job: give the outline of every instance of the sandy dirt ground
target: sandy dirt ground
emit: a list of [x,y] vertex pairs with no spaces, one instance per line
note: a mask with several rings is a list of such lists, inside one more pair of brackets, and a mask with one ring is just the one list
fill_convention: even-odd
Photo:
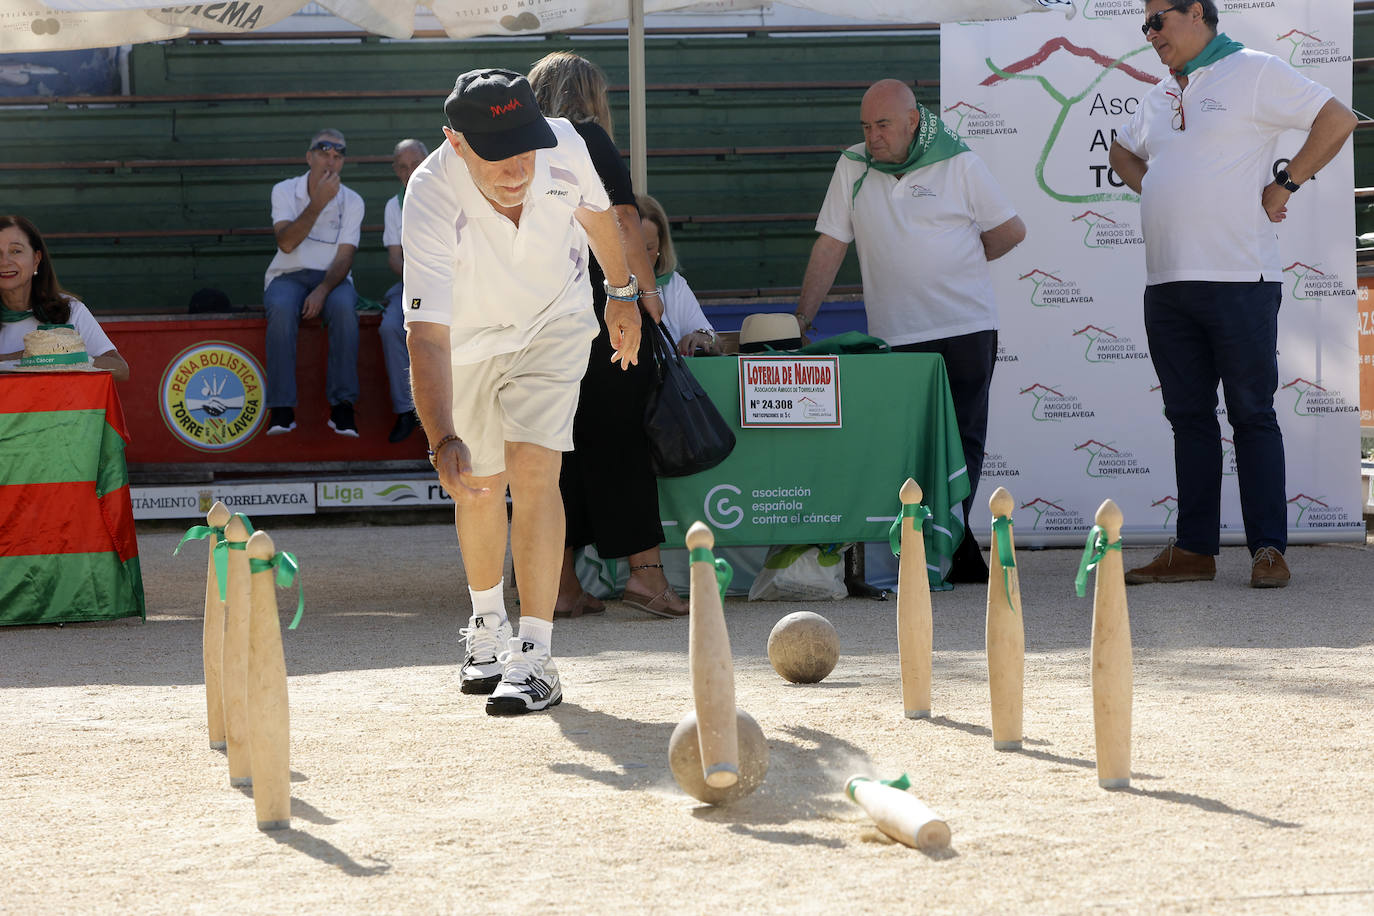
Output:
[[[958,912],[1374,912],[1374,650],[1370,547],[1358,544],[1291,548],[1294,584],[1286,590],[1250,591],[1243,548],[1224,549],[1217,582],[1129,590],[1135,652],[1133,778],[1129,790],[1106,792],[1097,786],[1089,677],[1091,598],[1074,598],[1075,550],[1021,552],[1026,635],[1025,748],[1017,753],[992,750],[984,643],[985,590],[968,586],[935,596],[934,719],[903,718],[895,639],[895,603],[856,599],[798,605],[727,600],[738,700],[767,734],[772,765],[759,791],[728,807],[704,807],[678,789],[666,765],[669,734],[690,707],[686,621],[660,621],[611,602],[607,614],[557,624],[554,640],[566,701],[550,713],[500,720],[458,690],[459,618],[468,605],[451,526],[281,528],[276,544],[299,555],[308,599],[304,624],[285,635],[292,722],[292,829],[260,833],[248,791],[229,787],[225,755],[208,747],[201,656],[204,542],[172,558],[177,535],[164,529],[141,534],[148,621],[0,631],[0,913],[195,913]],[[841,791],[852,773],[891,778],[903,772],[954,832],[950,849],[929,855],[889,841]],[[844,655],[819,685],[789,685],[769,667],[765,643],[775,621],[798,608],[823,613],[839,630]],[[1153,549],[1127,547],[1127,567],[1146,561]],[[283,621],[294,611],[294,592],[280,592]]]

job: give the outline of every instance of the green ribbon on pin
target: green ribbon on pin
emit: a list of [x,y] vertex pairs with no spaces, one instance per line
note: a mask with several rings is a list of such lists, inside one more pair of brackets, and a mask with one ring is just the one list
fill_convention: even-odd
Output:
[[[186,531],[174,552],[174,556],[178,554],[182,546],[189,540],[203,539],[214,533],[216,541],[212,548],[219,594],[219,600],[223,603],[227,598],[227,550],[231,548],[239,550],[245,549],[245,543],[231,543],[227,541],[224,527],[204,526],[193,526]],[[248,517],[240,512],[233,516],[239,518],[248,530],[249,534],[253,533],[254,529]]]
[[1108,544],[1105,529],[1098,525],[1094,525],[1087,538],[1077,574],[1075,578],[1075,587],[1078,598],[1085,597],[1088,574],[1094,570],[1109,550],[1122,551],[1122,539]]
[[1015,561],[1011,535],[1013,522],[1010,516],[997,516],[992,523],[992,530],[998,551],[998,558],[1002,568],[1003,582],[1009,608],[1014,608],[1010,588],[1010,574],[1008,570],[1015,568]]
[[254,574],[276,569],[275,582],[277,587],[288,588],[294,583],[298,589],[298,601],[294,618],[288,626],[288,630],[295,630],[303,616],[304,605],[303,586],[298,577],[299,567],[296,557],[288,551],[276,552],[270,560],[249,559],[250,573]]
[[931,519],[932,515],[929,509],[921,504],[914,503],[912,504],[903,504],[900,514],[894,521],[889,530],[889,542],[891,551],[894,557],[899,557],[901,553],[901,526],[904,519],[912,519],[911,527],[914,531],[923,532],[925,523]]
[[704,562],[713,565],[721,601],[725,599],[725,594],[733,577],[733,567],[724,559],[715,558],[713,552],[707,548],[699,547],[690,549],[689,554],[689,563]]

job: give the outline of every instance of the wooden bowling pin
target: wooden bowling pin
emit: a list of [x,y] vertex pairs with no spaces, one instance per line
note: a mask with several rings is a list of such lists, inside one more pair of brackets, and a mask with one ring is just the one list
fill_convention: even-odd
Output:
[[[713,788],[729,788],[739,780],[738,736],[734,690],[733,667],[728,634],[713,564],[707,561],[693,561],[690,565],[689,665],[696,712],[703,776],[707,784]],[[714,544],[713,532],[699,520],[688,529],[685,541],[690,551],[700,548],[710,550]]]
[[249,535],[247,526],[239,515],[235,514],[225,526],[227,539],[229,543],[224,640],[222,658],[222,681],[227,752],[231,787],[252,785],[247,708],[247,681],[250,623],[251,588],[247,554],[244,548]]
[[880,830],[891,838],[908,846],[926,851],[942,849],[950,845],[951,833],[946,822],[918,798],[899,788],[861,776],[854,776],[846,784],[846,794],[864,809]]
[[[904,708],[906,718],[928,718],[931,713],[931,693],[933,638],[932,610],[923,533],[919,525],[913,526],[910,520],[903,518],[900,532],[901,542],[897,604],[899,660]],[[922,497],[921,487],[909,477],[899,490],[899,497],[904,506],[919,504]]]
[[[1104,788],[1124,788],[1129,786],[1131,769],[1131,726],[1133,681],[1131,636],[1125,589],[1122,554],[1121,550],[1107,550],[1096,567],[1091,656],[1091,676],[1099,785]],[[1108,543],[1119,542],[1123,516],[1116,504],[1108,498],[1097,510],[1094,522],[1104,530]]]
[[[988,584],[986,619],[986,646],[994,749],[1013,750],[1022,748],[1023,722],[1024,632],[1017,570],[1015,566],[1004,567],[1001,560],[1002,536],[1008,541],[1006,546],[1014,560],[1014,546],[1010,525],[1000,530],[994,525],[990,552],[992,561]],[[999,486],[988,502],[993,518],[1010,517],[1014,507],[1012,496],[1005,488]]]
[[[220,599],[214,551],[218,536],[207,537],[209,543],[203,626],[203,667],[205,680],[208,733],[211,749],[225,749],[226,743],[223,707],[222,674],[222,662],[225,616],[225,602]],[[224,528],[232,515],[221,501],[216,501],[206,515],[207,525],[214,528]]]
[[[251,573],[251,604],[247,685],[247,704],[249,723],[252,783],[257,823],[261,831],[290,827],[289,721],[286,673],[279,620],[274,569]],[[274,543],[265,531],[257,531],[248,538],[246,550],[249,559],[268,561],[275,555]]]

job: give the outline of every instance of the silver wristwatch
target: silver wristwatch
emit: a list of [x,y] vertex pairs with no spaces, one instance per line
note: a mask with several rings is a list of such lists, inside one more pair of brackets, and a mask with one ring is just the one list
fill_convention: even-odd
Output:
[[639,291],[637,279],[632,273],[626,286],[612,286],[608,280],[603,281],[606,292],[608,296],[622,299],[633,299]]

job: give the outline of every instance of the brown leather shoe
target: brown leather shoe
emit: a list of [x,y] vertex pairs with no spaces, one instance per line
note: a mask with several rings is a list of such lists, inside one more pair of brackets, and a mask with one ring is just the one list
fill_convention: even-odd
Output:
[[1175,541],[1171,538],[1168,544],[1149,564],[1126,572],[1124,578],[1127,585],[1197,581],[1212,581],[1215,577],[1215,560],[1213,556],[1195,553],[1176,546]]
[[1251,588],[1263,588],[1284,587],[1288,585],[1291,575],[1283,554],[1270,545],[1259,549],[1253,556],[1250,583]]

